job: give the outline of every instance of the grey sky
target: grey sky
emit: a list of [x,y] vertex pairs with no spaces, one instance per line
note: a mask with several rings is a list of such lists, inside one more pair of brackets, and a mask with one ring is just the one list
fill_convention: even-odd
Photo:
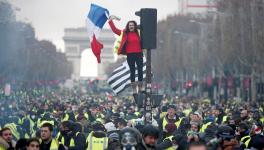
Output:
[[[85,25],[85,19],[89,9],[91,3],[95,3],[108,9],[110,14],[114,14],[121,17],[121,21],[117,23],[117,27],[123,28],[125,23],[129,20],[135,20],[139,21],[138,17],[133,14],[141,8],[158,8],[158,20],[165,19],[167,15],[171,14],[175,14],[178,10],[178,0],[8,0],[16,7],[21,8],[21,11],[17,12],[17,18],[24,21],[29,22],[35,27],[36,35],[38,39],[46,39],[50,40],[56,44],[58,48],[64,50],[64,44],[62,39],[64,28],[72,28],[81,27]],[[107,23],[104,27],[108,27]]]

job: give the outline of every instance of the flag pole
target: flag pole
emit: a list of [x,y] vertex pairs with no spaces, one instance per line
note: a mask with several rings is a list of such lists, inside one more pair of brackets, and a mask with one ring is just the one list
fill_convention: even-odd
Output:
[[105,11],[105,14],[108,19],[109,19],[109,13],[108,15],[107,11]]

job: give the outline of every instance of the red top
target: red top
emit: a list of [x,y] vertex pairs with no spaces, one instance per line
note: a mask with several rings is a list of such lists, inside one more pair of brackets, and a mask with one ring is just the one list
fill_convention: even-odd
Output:
[[141,50],[140,39],[137,33],[135,32],[129,32],[127,35],[127,42],[126,49],[126,53],[139,53],[143,50]]
[[[126,40],[126,48],[125,46],[126,53],[141,53],[142,51],[140,42],[140,38],[138,34],[135,32],[128,32],[127,35],[125,31],[122,32],[124,32],[123,35],[121,42],[121,50]],[[116,28],[112,20],[111,21],[110,19],[109,24],[113,32],[118,35],[122,35],[121,34],[122,31],[120,29]]]

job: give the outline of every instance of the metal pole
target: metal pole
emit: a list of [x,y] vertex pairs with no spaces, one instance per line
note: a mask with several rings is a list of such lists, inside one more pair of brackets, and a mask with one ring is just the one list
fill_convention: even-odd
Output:
[[147,56],[146,60],[147,58],[146,67],[146,94],[145,98],[144,109],[145,113],[144,118],[145,125],[149,123],[151,124],[152,122],[152,101],[151,97],[152,93],[151,88],[152,77],[151,70],[151,51],[149,48],[147,51]]

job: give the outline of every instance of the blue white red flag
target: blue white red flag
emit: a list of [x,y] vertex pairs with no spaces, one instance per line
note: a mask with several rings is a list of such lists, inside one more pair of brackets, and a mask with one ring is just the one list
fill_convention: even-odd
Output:
[[105,8],[102,7],[95,4],[91,4],[90,9],[90,10],[86,19],[86,24],[88,32],[88,35],[90,39],[91,44],[91,48],[93,52],[97,59],[97,60],[99,64],[101,62],[100,57],[102,47],[103,49],[103,44],[101,44],[98,40],[100,32],[102,29],[104,25],[107,20],[109,15],[109,11]]

